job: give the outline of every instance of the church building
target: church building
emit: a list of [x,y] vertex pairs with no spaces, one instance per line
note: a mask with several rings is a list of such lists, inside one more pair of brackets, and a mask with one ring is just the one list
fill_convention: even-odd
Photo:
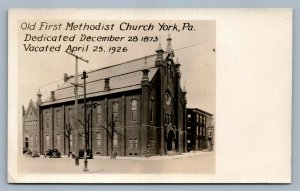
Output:
[[[84,107],[83,101],[84,95],[83,80],[79,74],[78,79],[79,86],[78,91],[79,96],[78,101],[78,149],[83,149],[86,140],[94,155],[110,156],[113,151],[119,156],[143,156],[164,155],[172,153],[181,153],[187,151],[186,112],[186,93],[181,87],[181,78],[180,63],[176,60],[171,44],[172,39],[169,35],[165,52],[160,45],[154,54],[123,63],[93,70],[87,72],[86,87],[86,107]],[[42,154],[51,149],[57,149],[63,154],[74,153],[75,145],[74,126],[75,114],[74,87],[75,77],[64,73],[64,83],[51,93],[48,98],[44,99],[38,90],[36,106],[31,102],[28,110],[23,113],[24,135],[24,147],[35,149]],[[84,120],[86,124],[86,132],[84,126]],[[86,108],[86,117],[83,115]]]

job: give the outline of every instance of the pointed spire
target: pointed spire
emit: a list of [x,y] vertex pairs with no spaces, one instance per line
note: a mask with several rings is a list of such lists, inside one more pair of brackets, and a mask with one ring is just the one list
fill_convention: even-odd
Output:
[[156,51],[156,52],[159,51],[163,50],[161,46],[161,43],[159,41],[159,45]]
[[167,40],[167,45],[166,52],[168,53],[172,53],[172,56],[174,56],[173,49],[171,43],[172,39],[169,33]]

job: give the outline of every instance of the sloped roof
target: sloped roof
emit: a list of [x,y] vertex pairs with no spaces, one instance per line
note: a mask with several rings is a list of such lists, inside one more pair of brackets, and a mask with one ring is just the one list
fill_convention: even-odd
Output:
[[25,116],[26,118],[30,110],[31,107],[33,111],[36,116],[37,116],[37,110],[36,103],[33,102],[31,98],[29,102],[29,103],[25,112]]
[[[127,91],[139,89],[141,88],[141,82],[143,74],[142,71],[145,66],[145,57],[141,58],[115,65],[90,71],[87,72],[88,77],[86,80],[86,98],[92,97]],[[42,103],[42,106],[63,102],[68,101],[74,100],[74,86],[71,84],[75,82],[74,76],[70,78],[59,87],[55,91],[55,102],[50,101],[50,96]],[[147,56],[147,65],[149,69],[149,73],[148,75],[150,82],[157,71],[155,64],[156,54],[153,55]],[[111,79],[109,83],[110,89],[109,91],[104,91],[104,86],[105,78]],[[83,88],[79,87],[78,91],[79,99],[83,99]],[[82,85],[83,81],[79,75],[78,78],[78,83]]]

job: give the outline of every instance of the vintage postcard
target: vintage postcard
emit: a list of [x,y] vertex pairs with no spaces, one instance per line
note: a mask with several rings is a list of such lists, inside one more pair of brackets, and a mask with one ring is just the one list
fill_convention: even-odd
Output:
[[20,9],[9,11],[8,48],[9,52],[8,149],[8,182],[13,183],[252,183],[291,183],[291,161],[292,13],[291,9],[84,9]]

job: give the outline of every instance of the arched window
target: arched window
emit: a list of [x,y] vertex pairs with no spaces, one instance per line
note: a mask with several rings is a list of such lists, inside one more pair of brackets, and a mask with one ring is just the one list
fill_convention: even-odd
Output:
[[132,121],[137,121],[137,102],[135,99],[131,101],[131,117]]
[[117,121],[118,119],[118,103],[115,102],[113,105],[113,121]]
[[101,121],[102,115],[101,117],[102,113],[102,106],[101,105],[97,105],[97,123],[100,124],[101,122]]

